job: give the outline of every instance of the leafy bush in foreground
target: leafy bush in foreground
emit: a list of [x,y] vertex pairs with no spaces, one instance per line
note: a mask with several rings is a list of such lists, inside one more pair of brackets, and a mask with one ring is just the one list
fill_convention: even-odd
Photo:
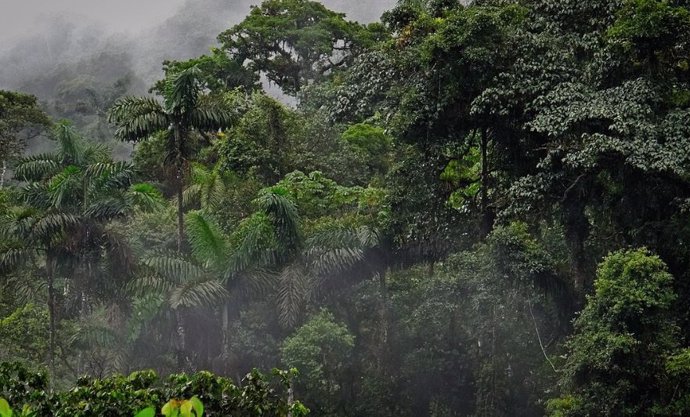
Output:
[[68,390],[51,392],[45,375],[27,370],[23,365],[16,363],[1,363],[0,368],[0,396],[6,398],[17,410],[26,405],[35,412],[34,417],[50,416],[59,417],[87,417],[91,416],[108,417],[131,417],[147,407],[159,409],[171,399],[196,397],[203,403],[206,416],[235,416],[240,417],[263,416],[285,417],[290,410],[294,417],[303,416],[308,410],[297,400],[289,404],[287,392],[289,380],[296,372],[274,370],[273,375],[269,377],[255,370],[245,376],[239,386],[229,379],[203,371],[192,375],[176,374],[162,380],[154,371],[135,372],[128,376],[117,375],[101,379],[82,378],[78,380],[76,386]]

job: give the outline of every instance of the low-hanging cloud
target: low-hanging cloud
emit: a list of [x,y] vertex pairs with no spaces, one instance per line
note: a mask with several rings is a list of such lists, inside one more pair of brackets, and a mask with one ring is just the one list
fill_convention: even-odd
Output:
[[[214,45],[217,34],[239,22],[248,14],[251,5],[260,3],[254,0],[122,0],[115,2],[108,0],[55,0],[47,3],[42,0],[0,0],[0,45],[0,89],[11,89],[25,91],[46,99],[55,95],[61,84],[73,77],[90,77],[101,84],[109,84],[126,75],[139,80],[131,85],[137,92],[160,76],[161,62],[167,59],[184,59],[204,54]],[[395,0],[366,0],[354,2],[346,0],[325,0],[326,7],[346,13],[349,19],[367,22],[376,21],[384,11],[394,5]]]

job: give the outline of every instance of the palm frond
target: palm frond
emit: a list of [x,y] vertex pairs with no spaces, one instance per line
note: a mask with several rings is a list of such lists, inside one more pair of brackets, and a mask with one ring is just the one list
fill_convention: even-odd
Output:
[[142,296],[135,297],[132,301],[132,312],[130,316],[130,319],[127,324],[126,337],[129,342],[134,342],[139,336],[144,325],[153,320],[161,313],[165,301],[163,295],[165,292],[158,291],[160,292],[152,292]]
[[85,175],[93,181],[97,178],[103,177],[106,178],[114,176],[118,176],[122,173],[126,173],[129,177],[133,176],[133,166],[130,162],[122,161],[100,161],[88,165],[85,170]]
[[28,261],[34,259],[40,252],[34,248],[28,247],[7,247],[0,249],[0,271],[6,271],[11,270]]
[[63,164],[70,164],[79,165],[84,162],[84,152],[86,147],[83,140],[68,122],[61,122],[56,125],[54,132],[54,136],[59,144],[59,148],[58,153]]
[[195,204],[204,209],[218,207],[222,202],[228,191],[232,178],[226,173],[222,172],[217,167],[211,170],[200,164],[192,164],[190,179],[192,183],[184,190],[183,199],[184,205],[189,206]]
[[206,271],[191,260],[173,252],[167,252],[145,257],[143,263],[165,279],[176,284],[181,284],[197,280],[205,275]]
[[199,211],[188,213],[185,220],[187,230],[188,240],[191,246],[193,255],[207,266],[219,271],[223,270],[229,256],[228,251],[228,245],[219,228]]
[[[239,292],[246,296],[252,295],[261,296],[268,294],[276,288],[280,274],[271,269],[263,268],[254,268],[249,270],[244,271],[237,276],[231,281],[235,281],[231,285],[231,290],[234,294]],[[231,276],[225,277],[226,281],[231,280]]]
[[84,211],[84,215],[95,220],[102,221],[107,221],[115,218],[124,216],[128,213],[129,209],[127,202],[122,196],[112,195],[111,197],[101,198],[92,202]]
[[2,227],[0,227],[0,236],[6,241],[19,241],[26,240],[30,234],[39,214],[39,210],[37,208],[30,206],[25,206],[23,207],[16,207],[9,210],[2,218]]
[[48,209],[52,204],[50,193],[46,183],[32,182],[19,189],[17,196],[28,206],[37,209]]
[[197,66],[193,66],[176,73],[168,75],[166,79],[164,88],[165,104],[166,109],[170,114],[183,115],[187,114],[195,108],[197,103],[198,97],[201,91],[201,86],[199,80],[201,72]]
[[88,165],[101,162],[106,162],[111,160],[111,155],[112,151],[107,145],[100,143],[89,142],[86,146],[83,152],[84,163]]
[[258,206],[260,210],[264,211],[270,218],[275,228],[277,236],[283,249],[287,251],[291,251],[297,249],[301,244],[300,221],[298,211],[294,202],[285,196],[273,190],[269,190],[261,193],[255,202]]
[[282,270],[278,279],[277,302],[280,323],[287,327],[293,326],[297,321],[309,294],[309,285],[310,277],[303,267],[298,263],[293,263]]
[[142,98],[134,97],[124,97],[116,102],[110,110],[108,116],[109,122],[115,124],[117,127],[115,134],[118,138],[125,141],[136,142],[144,139],[159,131],[168,129],[170,122],[169,118],[161,104],[153,98],[147,97]]
[[362,249],[356,248],[345,248],[326,249],[318,248],[310,249],[308,252],[309,266],[315,275],[321,276],[340,272],[352,266],[364,258],[364,253]]
[[365,250],[378,244],[378,237],[375,231],[365,226],[359,228],[339,227],[333,227],[320,230],[312,234],[306,241],[305,257],[311,270],[318,276],[336,273],[342,271],[363,259]]
[[197,203],[201,200],[201,196],[202,188],[201,184],[195,183],[197,184],[192,184],[186,187],[183,191],[183,204],[185,207],[189,207]]
[[264,267],[273,265],[277,259],[274,238],[274,230],[265,215],[254,215],[242,224],[241,230],[240,242],[238,246],[234,251],[228,265],[228,272],[234,272],[244,271],[250,268]]
[[361,246],[368,248],[372,248],[380,244],[381,239],[378,231],[370,227],[366,226],[362,226],[356,229],[357,237]]
[[87,318],[79,323],[75,332],[69,340],[70,344],[75,344],[79,345],[83,348],[92,348],[96,347],[105,348],[114,348],[122,339],[116,330],[110,327],[107,323],[98,321],[92,318]]
[[40,181],[54,175],[60,171],[60,165],[57,154],[40,154],[28,156],[19,159],[14,169],[14,177],[24,181]]
[[78,167],[73,165],[69,165],[56,175],[51,178],[48,187],[52,204],[55,207],[61,207],[66,198],[74,198],[82,195],[82,170]]
[[170,298],[170,304],[171,308],[176,309],[179,307],[196,307],[217,305],[230,296],[227,291],[219,281],[212,279],[207,279],[209,280],[189,282],[173,289]]
[[146,274],[148,275],[139,276],[130,282],[127,287],[131,293],[138,297],[160,296],[169,292],[175,287],[175,283],[160,276],[155,274]]
[[196,129],[202,131],[215,131],[227,127],[231,124],[233,114],[229,109],[224,106],[222,102],[211,100],[204,100],[197,103],[197,106],[189,112],[189,117],[190,125]]
[[34,279],[33,270],[27,271],[17,271],[17,273],[9,276],[7,280],[3,285],[5,285],[12,288],[13,302],[20,304],[36,303],[40,303],[44,302],[47,292],[47,283],[45,279]]
[[56,234],[64,233],[68,229],[77,225],[80,223],[80,218],[72,214],[66,213],[50,213],[37,220],[33,227],[32,234],[35,239],[44,241],[54,239]]
[[137,184],[133,184],[126,195],[129,200],[129,206],[145,211],[153,211],[163,207],[165,200],[161,192],[157,188],[150,184],[146,183],[139,183]]

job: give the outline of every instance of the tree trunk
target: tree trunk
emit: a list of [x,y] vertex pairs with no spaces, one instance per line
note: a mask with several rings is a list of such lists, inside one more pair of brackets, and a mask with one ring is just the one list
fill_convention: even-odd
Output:
[[177,205],[177,223],[178,228],[177,245],[178,254],[182,252],[182,247],[184,236],[183,190],[184,184],[184,165],[182,143],[182,134],[179,125],[175,124],[174,127],[174,136],[177,155],[175,156],[176,170],[176,183]]
[[223,303],[222,320],[222,359],[225,367],[227,364],[227,362],[230,356],[230,332],[229,307],[227,302]]
[[490,172],[488,158],[488,143],[489,141],[486,129],[482,129],[481,134],[480,150],[481,152],[481,180],[480,203],[481,220],[480,231],[480,235],[483,240],[491,231],[493,227],[494,216],[493,215],[489,208],[489,201],[488,192],[490,184]]
[[181,312],[179,308],[175,310],[175,316],[177,328],[178,345],[177,354],[177,359],[178,371],[183,372],[187,364],[186,351],[186,334],[183,320]]
[[178,228],[177,245],[177,251],[180,255],[182,252],[182,247],[184,236],[184,228],[183,195],[183,190],[182,167],[180,166],[177,173],[177,224]]
[[585,244],[590,232],[590,225],[585,212],[585,202],[575,197],[566,202],[565,213],[565,236],[570,250],[571,266],[574,277],[574,288],[580,302],[584,301],[584,296],[591,285],[586,259]]
[[5,177],[7,169],[7,165],[6,160],[3,160],[2,163],[2,167],[0,171],[0,189],[4,188]]
[[50,378],[50,384],[51,390],[56,377],[55,372],[55,346],[56,324],[56,310],[55,301],[54,278],[54,261],[52,255],[48,254],[46,257],[46,270],[48,289],[48,297],[49,321],[49,367],[51,375]]

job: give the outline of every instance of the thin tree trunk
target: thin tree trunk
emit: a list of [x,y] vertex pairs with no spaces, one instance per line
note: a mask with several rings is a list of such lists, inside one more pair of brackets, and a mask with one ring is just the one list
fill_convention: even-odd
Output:
[[175,160],[177,170],[176,174],[177,212],[178,231],[177,242],[177,249],[178,253],[182,253],[182,244],[184,236],[183,209],[183,198],[184,176],[184,166],[182,144],[182,137],[180,128],[176,123],[174,126],[174,135],[176,150],[177,154]]
[[3,188],[4,188],[5,177],[7,169],[7,165],[6,160],[3,160],[2,163],[2,167],[0,173],[0,189]]
[[182,174],[183,169],[179,165],[177,175],[177,221],[178,225],[177,248],[177,252],[181,254],[182,252],[182,247],[184,236],[184,228],[183,195],[183,181]]
[[580,304],[584,301],[584,296],[591,285],[591,279],[588,272],[585,249],[585,243],[589,235],[590,229],[589,221],[585,213],[585,202],[577,196],[573,196],[566,202],[565,215],[565,236],[570,250],[571,266],[574,278],[574,288]]
[[175,310],[175,316],[177,328],[178,344],[177,360],[178,364],[178,371],[183,372],[186,366],[186,333],[184,328],[184,324],[181,312],[180,312],[179,308]]
[[490,180],[489,175],[490,173],[488,159],[488,136],[486,130],[482,128],[481,135],[481,141],[480,145],[481,157],[481,189],[480,200],[481,224],[480,229],[481,237],[484,238],[490,233],[493,226],[493,216],[489,209],[489,202],[488,193]]
[[227,361],[229,357],[230,349],[230,342],[229,337],[230,333],[229,324],[229,308],[227,302],[223,304],[222,319],[222,333],[223,331],[222,340],[222,358],[225,367]]
[[291,376],[288,383],[288,396],[287,400],[288,410],[287,417],[293,417],[292,408],[294,404],[294,395],[293,380],[292,376]]
[[[182,146],[182,137],[179,125],[174,124],[174,132],[175,144],[177,153],[176,157],[177,173],[176,194],[177,192],[177,225],[178,229],[177,238],[177,250],[178,254],[182,255],[182,248],[184,237],[184,213],[183,200],[184,172]],[[182,313],[179,308],[175,310],[176,326],[177,324],[178,348],[177,359],[179,371],[183,371],[186,364],[186,337]]]
[[49,320],[49,366],[51,375],[50,382],[51,390],[56,377],[55,372],[55,345],[56,323],[56,309],[55,302],[54,279],[54,271],[53,258],[49,253],[46,257],[46,269],[48,288],[48,298]]

